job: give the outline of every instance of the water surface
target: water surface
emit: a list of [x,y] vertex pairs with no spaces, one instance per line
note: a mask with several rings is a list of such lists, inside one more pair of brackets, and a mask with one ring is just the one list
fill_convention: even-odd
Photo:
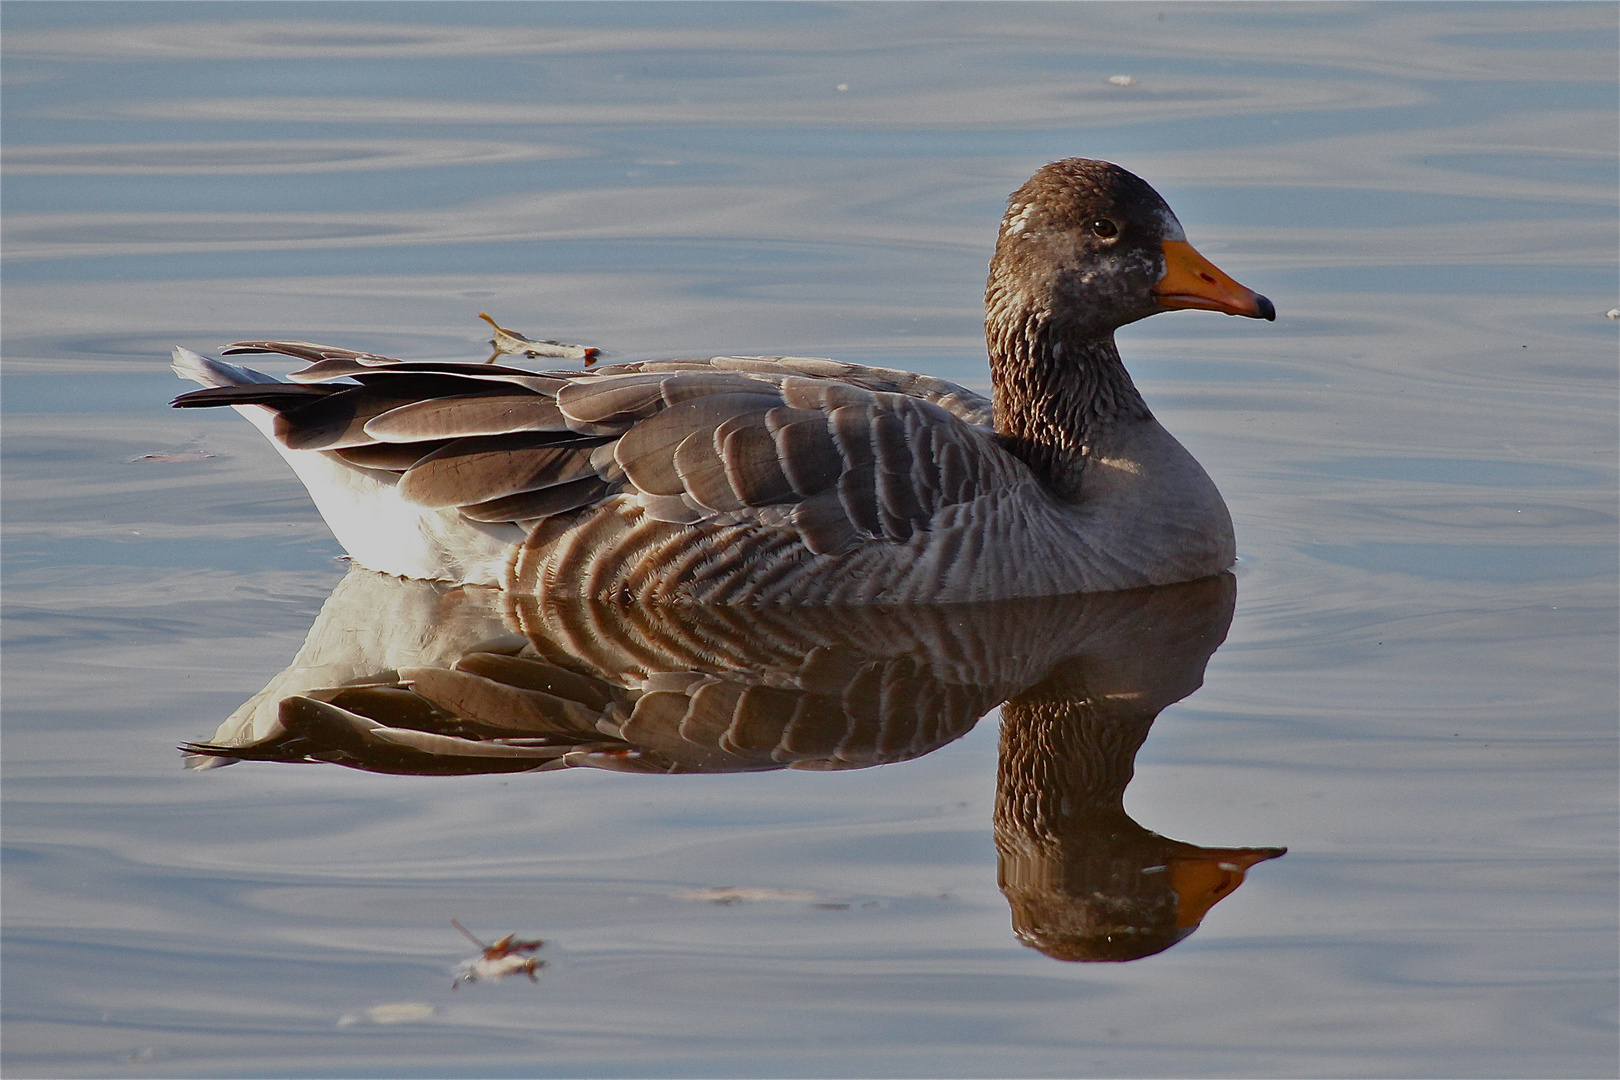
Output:
[[[5,20],[5,1069],[12,1076],[989,1075],[1604,1076],[1615,1062],[1615,335],[1615,10],[1611,5],[960,5],[10,4]],[[331,535],[282,463],[237,416],[171,412],[167,350],[281,335],[423,359],[485,357],[483,311],[532,336],[590,342],[620,359],[697,353],[797,353],[909,368],[985,387],[980,291],[1003,199],[1044,161],[1075,154],[1116,160],[1158,186],[1205,255],[1278,304],[1274,326],[1183,311],[1127,328],[1120,345],[1151,406],[1223,488],[1240,536],[1234,617],[1196,692],[1163,707],[1137,754],[1123,809],[1146,830],[1207,848],[1283,847],[1173,947],[1131,963],[1066,963],[1020,943],[997,874],[998,715],[914,759],[858,770],[650,776],[589,769],[445,778],[254,762],[185,772],[174,746],[202,739],[291,662],[346,569]],[[450,985],[471,949],[450,918],[484,937],[545,938],[540,978]]]

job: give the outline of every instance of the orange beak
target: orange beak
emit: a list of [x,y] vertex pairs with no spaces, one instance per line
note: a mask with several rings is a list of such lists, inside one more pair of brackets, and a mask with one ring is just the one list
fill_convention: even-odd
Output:
[[1243,882],[1247,869],[1256,864],[1282,855],[1286,849],[1271,848],[1267,849],[1207,849],[1199,856],[1170,859],[1170,881],[1178,897],[1177,927],[1190,930],[1197,927],[1210,908],[1230,894]]
[[1186,241],[1163,241],[1166,264],[1165,275],[1155,287],[1154,293],[1160,308],[1213,310],[1229,314],[1274,321],[1276,316],[1274,305],[1269,299],[1241,285],[1212,264]]

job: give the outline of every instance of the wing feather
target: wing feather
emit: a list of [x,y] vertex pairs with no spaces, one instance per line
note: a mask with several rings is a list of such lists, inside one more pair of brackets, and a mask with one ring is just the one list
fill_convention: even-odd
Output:
[[941,497],[944,504],[951,505],[967,501],[971,490],[969,466],[961,444],[955,441],[948,441],[941,447],[938,455]]
[[764,416],[756,413],[746,418],[749,422],[739,422],[744,418],[734,418],[716,430],[715,440],[719,443],[726,476],[732,489],[743,504],[755,507],[797,501],[798,496],[782,469],[776,444],[764,422]]
[[413,400],[411,386],[391,387],[388,392],[362,387],[342,388],[306,405],[284,411],[278,410],[273,429],[277,438],[291,450],[331,450],[373,444],[379,440],[367,432],[366,426],[372,419],[402,406]]
[[625,426],[638,420],[653,416],[663,406],[662,385],[669,376],[660,374],[632,374],[619,376],[601,376],[571,381],[557,391],[557,406],[570,419],[581,423]]
[[819,493],[797,504],[794,508],[791,520],[806,545],[815,555],[841,554],[855,547],[861,539],[860,533],[846,512],[838,491],[834,489]]
[[693,505],[694,500],[682,495],[657,495],[644,492],[638,496],[639,503],[652,520],[676,524],[696,524],[712,514],[705,509]]
[[746,503],[738,494],[727,474],[727,461],[714,450],[714,439],[710,432],[694,431],[679,443],[673,459],[674,465],[687,495],[714,511],[722,513],[744,510]]
[[744,524],[791,530],[814,555],[844,553],[865,542],[903,543],[932,527],[937,514],[1014,478],[1017,464],[988,435],[989,401],[962,387],[928,376],[807,357],[723,357],[623,363],[586,371],[536,372],[490,364],[406,361],[306,342],[252,341],[233,344],[227,352],[276,352],[310,361],[289,383],[246,383],[183,395],[179,405],[254,404],[274,409],[277,436],[292,448],[327,450],[357,467],[398,472],[400,495],[424,507],[456,507],[472,521],[526,523],[602,503],[623,490],[654,522]]
[[716,394],[680,402],[637,424],[618,441],[614,456],[635,486],[648,494],[670,496],[681,494],[685,489],[674,463],[675,451],[683,440],[695,430],[715,428],[739,414],[751,411],[764,412],[782,403],[780,397],[772,394]]
[[477,673],[440,667],[401,668],[399,678],[419,694],[448,712],[489,728],[508,729],[529,736],[551,735],[600,738],[595,724],[600,714],[576,702],[539,690],[513,686]]
[[575,446],[535,446],[526,434],[453,440],[406,471],[399,483],[400,494],[411,502],[430,507],[466,506],[597,476],[588,449]]
[[447,393],[462,392],[480,387],[498,390],[503,386],[516,387],[538,394],[553,395],[568,382],[569,373],[539,374],[528,370],[481,364],[391,361],[386,364],[353,360],[336,359],[321,361],[289,374],[288,378],[299,384],[322,383],[346,377],[365,385],[391,382],[410,375],[456,381]]
[[565,432],[569,429],[555,400],[540,395],[473,394],[415,401],[378,414],[365,423],[364,431],[375,440],[407,443],[423,440],[506,434],[530,431]]
[[837,491],[846,515],[857,529],[869,537],[885,536],[884,522],[877,498],[875,465],[869,463],[846,469],[840,478]]
[[455,665],[456,669],[479,675],[511,686],[538,691],[577,702],[592,710],[604,710],[614,698],[611,686],[599,679],[577,674],[536,659],[486,652],[465,654]]
[[358,467],[398,472],[403,472],[415,465],[423,458],[445,446],[447,441],[439,440],[405,444],[399,443],[374,443],[367,445],[338,448],[333,452],[340,458]]
[[226,385],[209,387],[181,394],[170,404],[177,408],[202,408],[232,405],[264,405],[273,408],[296,408],[339,392],[336,388],[320,386],[302,386],[279,382],[262,382],[246,385]]
[[301,341],[247,341],[232,343],[221,350],[221,355],[254,354],[280,354],[306,360],[313,364],[332,359],[346,360],[385,365],[399,363],[397,359],[371,353]]
[[666,404],[672,406],[691,399],[710,395],[775,393],[780,381],[766,378],[754,378],[744,374],[729,372],[686,373],[676,378],[665,378],[662,387],[662,396]]
[[618,490],[618,486],[596,476],[588,476],[574,480],[481,502],[459,506],[460,513],[475,521],[494,522],[522,521],[551,517],[597,503]]
[[784,474],[796,493],[805,498],[835,485],[843,469],[844,459],[829,430],[827,416],[817,410],[781,408],[767,413],[767,423],[771,424]]

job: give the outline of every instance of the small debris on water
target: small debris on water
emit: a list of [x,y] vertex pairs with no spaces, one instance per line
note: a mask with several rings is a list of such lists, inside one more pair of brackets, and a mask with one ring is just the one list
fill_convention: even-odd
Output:
[[812,902],[822,899],[816,893],[804,890],[737,887],[719,887],[709,889],[689,890],[670,894],[672,899],[703,901],[723,905],[765,901],[778,902]]
[[549,340],[533,340],[518,332],[502,328],[486,313],[480,312],[478,317],[488,323],[494,330],[494,335],[490,342],[494,352],[487,362],[492,363],[504,354],[518,355],[529,358],[548,357],[579,359],[584,361],[586,367],[591,366],[601,353],[598,348]]
[[725,906],[737,905],[747,902],[777,902],[804,903],[817,910],[847,910],[880,906],[877,900],[857,902],[846,896],[819,893],[807,890],[760,887],[719,887],[715,888],[682,891],[669,894],[672,899],[704,902]]
[[349,1027],[364,1023],[390,1025],[427,1019],[436,1013],[436,1008],[431,1004],[407,1001],[380,1004],[361,1011],[348,1013],[339,1019],[336,1027]]
[[1614,308],[1606,312],[1606,318],[1620,320],[1620,308]]
[[162,464],[195,462],[214,459],[217,455],[199,451],[182,451],[178,452],[155,452],[127,459],[127,463],[147,463]]
[[482,950],[482,955],[459,965],[451,989],[457,989],[461,983],[484,980],[495,981],[517,974],[524,974],[533,982],[538,982],[537,970],[545,966],[545,961],[533,956],[545,943],[540,939],[520,940],[511,933],[491,944],[486,944],[472,934],[457,920],[451,918],[452,925]]
[[1107,80],[1110,84],[1121,87],[1127,87],[1135,85],[1137,81],[1134,77],[1127,75],[1116,75],[1111,77]]

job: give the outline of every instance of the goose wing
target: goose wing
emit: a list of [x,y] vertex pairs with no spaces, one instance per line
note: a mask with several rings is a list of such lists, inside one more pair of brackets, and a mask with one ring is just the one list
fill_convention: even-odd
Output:
[[525,523],[588,507],[620,494],[634,497],[652,519],[678,523],[754,523],[793,529],[813,554],[837,554],[871,541],[906,542],[945,509],[1028,476],[989,432],[990,402],[965,388],[928,376],[812,358],[728,357],[619,364],[589,371],[538,372],[489,364],[409,362],[302,342],[254,341],[229,346],[224,353],[276,352],[311,361],[287,383],[239,380],[180,396],[177,407],[256,404],[275,412],[274,435],[288,448],[327,451],[358,467],[395,473],[401,497],[427,508],[455,508],[472,521]]

